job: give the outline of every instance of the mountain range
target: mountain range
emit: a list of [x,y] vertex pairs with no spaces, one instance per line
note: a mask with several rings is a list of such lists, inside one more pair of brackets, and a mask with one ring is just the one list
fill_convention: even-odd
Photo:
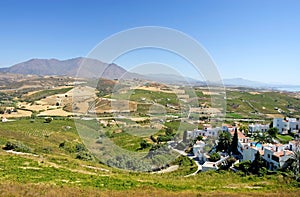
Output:
[[0,68],[0,72],[4,72],[11,73],[29,75],[50,75],[69,76],[87,78],[97,78],[101,77],[109,79],[121,78],[125,73],[128,78],[134,77],[134,74],[129,73],[123,68],[115,64],[107,64],[95,59],[85,58],[80,57],[66,60],[50,59],[32,59],[28,61],[16,64],[10,67],[4,68]]
[[[49,75],[68,76],[86,78],[95,78],[118,79],[131,79],[136,78],[140,79],[149,80],[165,83],[185,84],[187,83],[195,85],[205,85],[206,83],[200,80],[194,79],[189,77],[185,77],[169,74],[161,73],[163,74],[140,74],[128,72],[128,71],[114,63],[110,64],[94,59],[88,58],[79,57],[77,58],[69,59],[65,60],[51,59],[33,59],[20,63],[14,65],[10,67],[4,68],[0,68],[0,72],[5,73],[10,73],[28,75],[40,75],[42,76]],[[296,90],[300,90],[300,87],[293,85],[271,84],[254,81],[249,80],[241,78],[233,78],[231,79],[224,79],[222,83],[226,86],[233,87],[245,87],[269,89]]]

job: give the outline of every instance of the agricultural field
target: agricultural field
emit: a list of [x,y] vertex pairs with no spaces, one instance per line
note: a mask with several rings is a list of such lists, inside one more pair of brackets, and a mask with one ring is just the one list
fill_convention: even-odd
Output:
[[[46,196],[61,195],[66,191],[70,194],[88,196],[126,196],[130,195],[135,196],[198,196],[205,195],[218,196],[223,195],[238,196],[243,195],[272,196],[299,196],[299,184],[283,172],[271,173],[261,177],[223,170],[212,172],[199,173],[194,176],[187,176],[198,170],[195,162],[186,156],[182,156],[167,148],[167,142],[174,139],[182,139],[184,131],[203,127],[214,111],[209,105],[211,97],[205,88],[195,88],[194,92],[176,86],[177,94],[165,87],[144,87],[131,90],[124,84],[112,94],[108,94],[116,82],[104,80],[105,85],[98,84],[97,90],[87,86],[69,87],[59,86],[54,89],[37,89],[28,91],[18,98],[11,98],[1,104],[3,109],[16,108],[18,112],[4,114],[10,121],[0,123],[0,192],[4,195],[15,195]],[[288,93],[233,90],[227,90],[227,113],[226,117],[230,120],[247,118],[269,120],[267,114],[275,116],[298,115],[300,102],[296,96]],[[81,96],[75,106],[78,114],[72,114],[72,95],[75,90]],[[119,100],[118,113],[109,112],[114,99]],[[188,105],[195,109],[199,107],[201,110],[192,111],[186,119]],[[278,139],[283,142],[290,140],[287,136],[277,135]],[[90,120],[95,114],[89,112],[94,108],[99,121]],[[153,151],[161,149],[165,155],[154,155]],[[120,110],[126,110],[126,104],[129,104],[130,113],[120,113]],[[119,149],[129,154],[117,157]],[[151,173],[153,169],[167,171],[164,173]],[[5,92],[0,95],[5,98],[13,94]],[[132,155],[140,155],[146,159],[140,160]],[[194,123],[200,115],[201,123]],[[132,166],[137,170],[142,172],[131,172]],[[168,167],[173,167],[174,171],[168,172]],[[195,93],[199,99],[192,98]]]
[[271,92],[266,91],[262,91],[253,93],[254,92],[231,90],[227,90],[226,95],[227,93],[227,108],[228,116],[240,118],[241,117],[251,117],[255,118],[268,117],[294,116],[300,116],[300,101],[293,93],[270,91]]

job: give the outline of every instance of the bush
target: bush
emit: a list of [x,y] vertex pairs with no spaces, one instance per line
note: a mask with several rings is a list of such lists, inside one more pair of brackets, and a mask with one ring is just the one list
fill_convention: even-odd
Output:
[[251,166],[251,161],[247,160],[248,161],[244,161],[239,163],[233,166],[235,167],[235,168],[241,171],[246,175],[250,174],[250,170],[249,170]]
[[85,161],[94,161],[94,157],[88,152],[86,151],[82,151],[84,152],[80,152],[76,154],[76,159],[79,159]]
[[220,158],[221,158],[219,153],[212,153],[210,156],[209,160],[212,162],[215,162],[220,160]]
[[24,152],[28,153],[32,152],[32,149],[25,145],[21,142],[17,141],[8,141],[3,149],[6,150],[13,150],[19,152]]
[[48,117],[46,119],[45,117],[44,123],[51,123],[53,119],[54,118]]
[[78,143],[79,142],[65,141],[61,143],[60,142],[59,148],[63,148],[66,151],[70,153],[86,152],[88,151],[84,144]]
[[140,143],[141,149],[144,149],[150,147],[151,145],[149,143],[148,144],[146,140],[142,140]]
[[163,136],[161,135],[157,137],[157,141],[160,142],[165,142],[173,140],[173,137],[171,136]]

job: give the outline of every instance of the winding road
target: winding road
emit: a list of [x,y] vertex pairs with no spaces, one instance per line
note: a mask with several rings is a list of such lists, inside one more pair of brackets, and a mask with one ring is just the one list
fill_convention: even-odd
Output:
[[197,167],[198,167],[196,171],[192,173],[185,176],[186,177],[192,176],[196,175],[199,171],[202,171],[202,165],[200,165],[198,161],[196,159],[197,157],[193,155],[189,155],[185,152],[174,148],[172,147],[173,150],[177,152],[181,155],[186,156],[191,159],[194,160],[195,164],[196,162]]

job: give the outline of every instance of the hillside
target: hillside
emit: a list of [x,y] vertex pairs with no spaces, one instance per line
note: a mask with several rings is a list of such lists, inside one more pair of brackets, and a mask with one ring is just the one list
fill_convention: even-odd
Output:
[[[22,154],[18,154],[0,149],[0,177],[1,182],[0,187],[1,196],[67,196],[87,196],[201,196],[246,196],[253,192],[258,196],[295,196],[299,195],[299,185],[294,181],[287,177],[283,177],[280,173],[263,177],[253,176],[242,176],[239,174],[228,171],[216,172],[206,172],[189,177],[183,177],[192,170],[189,161],[182,159],[179,163],[179,170],[174,172],[163,174],[155,174],[134,172],[130,173],[103,165],[89,153],[82,144],[76,130],[73,120],[57,118],[50,123],[44,123],[44,119],[37,119],[33,122],[28,119],[19,119],[13,122],[2,123],[0,130],[0,146],[8,148],[8,142],[16,151],[27,152]],[[79,123],[88,126],[92,126],[89,121],[83,121]]]

